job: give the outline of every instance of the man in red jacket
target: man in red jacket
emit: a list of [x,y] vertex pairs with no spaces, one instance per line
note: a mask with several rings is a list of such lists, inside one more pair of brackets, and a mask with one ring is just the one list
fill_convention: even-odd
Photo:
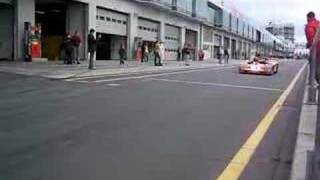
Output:
[[307,48],[310,48],[312,46],[313,40],[316,34],[317,29],[320,24],[320,23],[315,17],[315,13],[313,12],[309,12],[307,15],[307,22],[308,22],[306,26],[305,30],[307,41]]
[[[307,22],[308,22],[305,28],[305,32],[307,40],[307,48],[311,49],[310,50],[310,54],[309,59],[310,67],[311,71],[314,67],[315,69],[315,74],[309,76],[310,78],[315,75],[315,77],[318,83],[320,83],[320,66],[319,62],[320,52],[320,44],[319,42],[315,42],[316,43],[317,43],[315,47],[312,47],[315,40],[317,39],[315,38],[319,39],[319,37],[315,37],[317,33],[317,31],[320,25],[320,23],[315,17],[315,13],[313,12],[309,12],[307,15]],[[316,50],[316,56],[314,57],[314,53]],[[316,58],[315,59],[315,61],[312,61],[312,58]],[[313,82],[311,81],[313,80],[309,79],[309,82]]]

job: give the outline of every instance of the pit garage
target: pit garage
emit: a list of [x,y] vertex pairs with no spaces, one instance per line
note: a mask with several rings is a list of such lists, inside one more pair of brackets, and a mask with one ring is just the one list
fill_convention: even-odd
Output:
[[[72,35],[75,31],[77,31],[83,42],[86,40],[87,28],[86,24],[87,14],[87,5],[83,3],[73,1],[55,0],[45,0],[47,1],[40,0],[36,0],[35,13],[35,20],[36,24],[41,24],[42,32],[42,57],[47,58],[50,60],[54,60],[61,59],[61,45],[66,34],[69,33]],[[85,58],[85,43],[83,43],[82,43],[80,47],[80,58],[83,59]]]
[[0,60],[12,60],[13,56],[13,11],[12,2],[9,0],[0,0]]
[[165,49],[165,59],[168,60],[178,60],[178,53],[180,46],[180,28],[175,26],[170,25],[166,25],[165,28],[165,43],[164,41]]
[[98,41],[97,48],[97,60],[114,60],[120,58],[118,52],[119,49],[122,43],[126,47],[127,43],[128,25],[128,16],[125,14],[101,8],[97,8],[96,23],[96,28]]
[[191,45],[193,48],[194,49],[191,55],[191,57],[194,61],[195,59],[195,50],[197,46],[197,32],[192,30],[187,29],[186,32],[185,37],[185,41],[186,43]]

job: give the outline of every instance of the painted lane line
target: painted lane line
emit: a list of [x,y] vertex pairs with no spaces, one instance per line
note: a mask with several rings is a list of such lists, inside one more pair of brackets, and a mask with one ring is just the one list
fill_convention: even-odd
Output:
[[[146,72],[131,72],[133,73],[128,73],[112,74],[98,75],[92,76],[80,77],[76,77],[64,80],[66,81],[70,81],[87,80],[101,78],[113,76],[113,77],[121,75],[121,76],[138,75]],[[218,69],[226,67],[224,66],[215,66],[211,67],[207,67],[197,68],[189,70],[183,70],[183,69],[179,71],[175,71],[176,73],[183,72],[187,72],[202,71],[206,71]],[[161,74],[170,73],[170,71],[170,70],[166,72],[162,72],[156,73],[158,72],[152,72],[154,73]],[[230,65],[230,66],[226,66],[228,67],[235,67],[235,65]],[[173,74],[174,72],[171,71]],[[149,74],[152,75],[154,74]]]
[[147,79],[158,81],[170,82],[177,83],[191,84],[196,85],[214,86],[221,87],[228,87],[235,88],[250,89],[257,90],[272,91],[283,92],[284,90],[272,88],[257,87],[253,86],[248,86],[236,85],[230,84],[214,83],[204,82],[192,81],[174,80],[169,79],[153,78],[149,78]]
[[112,83],[106,85],[109,85],[107,86],[115,87],[120,86],[120,84]]
[[239,179],[244,170],[248,164],[254,153],[255,153],[258,146],[264,137],[271,125],[277,115],[300,77],[304,71],[308,63],[305,63],[298,73],[291,82],[287,89],[286,89],[268,112],[260,122],[257,127],[235,155],[230,162],[217,179],[218,180],[235,180]]
[[[206,71],[218,70],[229,69],[235,68],[235,66],[229,66],[231,67],[226,67],[210,69],[203,69],[191,70],[187,71],[173,72],[157,74],[144,75],[140,76],[125,77],[117,78],[107,79],[91,81],[89,80],[86,82],[95,82],[93,83],[107,82],[122,81],[126,80],[141,79],[153,77],[166,76],[171,75],[182,74],[195,72]],[[85,80],[82,80],[82,82],[85,82]]]

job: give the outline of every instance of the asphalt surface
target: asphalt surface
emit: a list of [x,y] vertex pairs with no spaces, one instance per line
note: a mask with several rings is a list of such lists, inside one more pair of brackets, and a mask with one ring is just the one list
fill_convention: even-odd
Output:
[[[5,74],[0,74],[0,179],[9,180],[78,180],[99,179],[126,180],[132,179],[147,180],[211,180],[217,178],[269,109],[287,87],[303,65],[304,61],[290,61],[281,63],[279,73],[272,76],[242,75],[238,73],[236,68],[226,66],[187,72],[176,72],[171,74],[133,75],[140,78],[128,76],[116,81],[109,77],[101,77],[68,82]],[[288,178],[292,157],[303,90],[304,77],[301,77],[287,101],[242,175],[241,179],[256,180],[273,179],[282,180]]]

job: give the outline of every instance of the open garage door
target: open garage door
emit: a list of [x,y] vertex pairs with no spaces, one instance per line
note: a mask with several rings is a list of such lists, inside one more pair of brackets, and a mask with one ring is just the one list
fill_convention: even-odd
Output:
[[118,52],[119,49],[122,43],[125,47],[127,43],[128,16],[125,14],[105,9],[99,8],[97,8],[96,25],[97,36],[99,40],[97,47],[97,60],[113,60],[120,59]]
[[[3,4],[1,3],[3,0],[0,1],[0,60],[6,59],[4,60],[12,59],[13,47],[13,8],[8,4]],[[6,2],[9,3],[9,1]]]
[[195,50],[197,46],[197,32],[192,30],[186,30],[185,38],[185,42],[191,45],[194,49],[194,50],[191,55],[191,57],[194,61],[196,57],[195,56]]
[[86,59],[85,53],[86,51],[85,47],[87,35],[88,34],[87,29],[86,20],[87,14],[86,7],[87,9],[87,4],[73,1],[69,1],[67,5],[67,9],[66,13],[67,19],[66,24],[67,22],[67,32],[70,32],[72,35],[76,30],[81,38],[82,42],[80,45],[79,50],[79,58],[82,59]]
[[170,25],[166,25],[165,28],[165,59],[168,60],[177,60],[178,58],[178,53],[180,46],[179,48],[180,42],[180,31],[179,27],[177,27]]

